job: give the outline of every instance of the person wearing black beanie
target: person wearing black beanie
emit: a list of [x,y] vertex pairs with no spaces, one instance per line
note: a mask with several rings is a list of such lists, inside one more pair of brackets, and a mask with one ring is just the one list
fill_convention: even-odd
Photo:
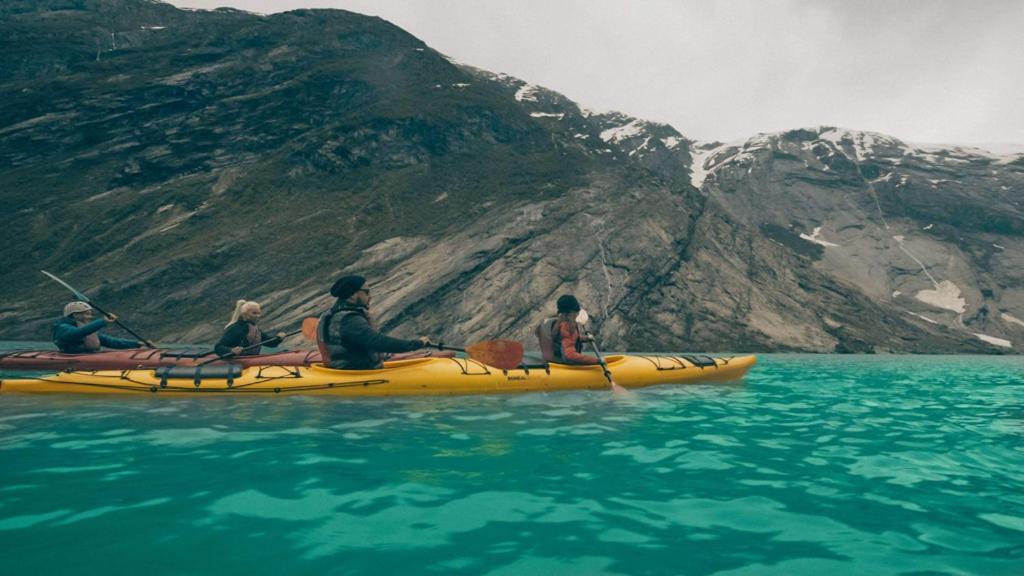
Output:
[[581,305],[575,296],[571,294],[566,294],[559,297],[556,303],[557,316],[545,319],[535,330],[545,361],[565,364],[586,365],[601,364],[598,358],[582,353],[583,343],[589,341],[582,336],[576,321],[577,316],[581,310]]
[[581,307],[576,297],[571,294],[566,294],[559,297],[556,303],[556,307],[558,314],[580,313]]
[[340,278],[331,286],[330,294],[337,299],[332,309],[321,317],[317,330],[318,342],[324,363],[328,368],[352,370],[369,370],[383,367],[382,354],[389,353],[408,352],[429,346],[429,338],[423,337],[413,340],[393,338],[380,333],[376,328],[369,311],[371,296],[364,277],[357,275],[349,275]]
[[365,278],[359,275],[348,275],[340,278],[333,284],[330,290],[330,294],[339,300],[343,301],[348,299],[354,294],[365,286],[366,281]]

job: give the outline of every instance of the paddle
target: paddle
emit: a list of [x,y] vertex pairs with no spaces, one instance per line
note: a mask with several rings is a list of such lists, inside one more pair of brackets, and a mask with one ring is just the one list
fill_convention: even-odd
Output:
[[[96,303],[92,301],[84,294],[78,291],[68,284],[56,276],[44,270],[40,271],[69,290],[81,301],[90,304],[96,311],[108,317],[112,315],[100,308]],[[129,328],[118,319],[115,319],[114,322],[150,349],[156,348],[149,340],[144,338]]]
[[[239,355],[247,351],[255,349],[278,339],[279,337],[275,336],[262,340],[262,341],[243,348],[237,353],[233,352],[223,355],[219,355],[213,358],[204,361],[197,364],[197,366],[203,366],[219,360],[225,360]],[[305,321],[303,328],[285,334],[282,338],[284,338],[295,335],[301,332],[305,335]]]
[[485,364],[505,370],[510,370],[519,367],[522,363],[524,352],[523,346],[520,342],[509,340],[491,340],[470,344],[464,348],[449,346],[442,343],[430,343],[427,347],[435,347],[439,350],[450,350],[464,353],[471,358]]
[[317,328],[318,330],[319,319],[315,317],[308,317],[303,320],[301,332],[304,338],[308,341],[315,343],[318,341]]
[[587,331],[586,326],[589,320],[589,315],[585,310],[581,310],[577,315],[576,322],[583,327],[583,334],[588,338],[594,353],[598,360],[600,365],[612,391],[618,393],[627,391],[615,382],[610,371],[601,354],[592,335]]
[[[315,342],[316,340],[316,330],[319,319],[310,317],[304,319],[301,329],[287,334],[286,337],[294,335],[300,332],[302,333],[305,339]],[[202,357],[216,354],[216,350],[209,350],[189,357]],[[265,341],[251,347],[255,347],[258,345],[262,345],[267,342]],[[221,357],[219,356],[213,360],[221,359]],[[229,354],[223,357],[226,358],[231,356]],[[276,336],[270,339],[273,340]]]
[[[435,348],[439,350],[448,350],[465,353],[471,358],[488,365],[505,370],[517,369],[522,363],[524,351],[522,344],[516,341],[508,340],[491,340],[470,344],[464,348],[451,346],[441,343],[428,343],[424,348]],[[305,338],[312,342],[317,342],[317,330],[319,319],[311,317],[304,319],[302,333]]]

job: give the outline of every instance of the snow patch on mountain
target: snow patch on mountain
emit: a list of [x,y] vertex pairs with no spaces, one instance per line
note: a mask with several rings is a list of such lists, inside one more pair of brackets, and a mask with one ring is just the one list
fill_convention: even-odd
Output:
[[1007,146],[995,151],[988,149],[972,146],[929,143],[914,143],[908,142],[909,149],[907,154],[927,161],[941,164],[946,163],[969,164],[980,158],[988,160],[997,164],[1007,164],[1020,159],[1024,154],[1024,146],[1019,145],[1015,148]]
[[703,144],[696,142],[691,142],[691,184],[699,190],[708,175],[726,164],[747,161],[752,161],[756,159],[756,152],[769,150],[773,147],[771,134],[759,134],[749,140],[726,143],[716,143]]
[[536,112],[532,112],[529,116],[536,118],[555,118],[559,120],[564,119],[564,113],[552,113]]
[[525,84],[515,93],[515,100],[521,102],[527,101],[534,102],[538,101],[537,95],[539,90],[538,86],[531,84]]
[[911,315],[919,318],[929,323],[938,325],[940,323],[936,321],[923,315],[908,311],[907,313]]
[[1022,320],[1004,312],[1005,313],[1001,313],[1001,317],[1005,320],[1012,323],[1017,324],[1024,327],[1024,320]]
[[840,128],[832,128],[822,127],[818,138],[831,142],[837,148],[841,150],[847,145],[853,148],[857,161],[860,162],[877,155],[876,149],[883,146],[890,147],[905,147],[901,141],[886,135],[878,133],[852,130]]
[[1008,340],[1000,338],[979,333],[973,333],[976,337],[984,341],[999,347],[1012,348],[1012,342]]
[[800,233],[800,238],[804,239],[810,242],[826,247],[838,247],[839,245],[819,238],[819,235],[822,229],[822,226],[818,226],[813,229],[813,232],[810,236],[805,233]]
[[935,307],[944,309],[963,314],[966,310],[966,300],[961,297],[961,290],[956,284],[948,280],[943,280],[937,284],[935,289],[928,289],[919,291],[914,297],[920,301]]
[[635,149],[629,153],[629,156],[633,156],[638,154],[647,148],[650,142],[651,138],[647,137],[642,144]]
[[635,119],[627,124],[605,130],[600,133],[600,138],[606,142],[616,143],[634,136],[641,134],[645,122],[639,119]]
[[773,148],[778,135],[766,133],[760,133],[745,141],[742,146],[743,152],[752,152],[765,150],[769,150]]
[[695,188],[700,189],[707,176],[717,164],[714,159],[718,152],[729,145],[721,145],[717,146],[711,145],[699,146],[695,141],[691,148],[691,155],[692,159],[691,168],[691,183]]

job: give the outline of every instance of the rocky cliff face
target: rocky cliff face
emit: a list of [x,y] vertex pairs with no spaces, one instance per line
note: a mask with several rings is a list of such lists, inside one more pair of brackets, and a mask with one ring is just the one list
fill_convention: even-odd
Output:
[[43,339],[67,294],[37,271],[51,269],[159,340],[193,342],[214,339],[238,297],[262,300],[271,326],[293,324],[329,305],[326,289],[340,272],[362,272],[374,283],[374,307],[385,328],[400,334],[431,334],[452,342],[497,337],[531,340],[530,331],[562,292],[575,292],[596,317],[606,348],[635,350],[1008,351],[1024,339],[1024,305],[1020,290],[1022,160],[959,150],[923,150],[877,135],[821,129],[758,137],[736,146],[699,145],[672,128],[615,113],[593,114],[553,91],[453,62],[385,21],[340,11],[299,11],[267,17],[235,11],[192,12],[142,0],[55,0],[5,3],[0,10],[0,182],[8,224],[0,234],[0,333],[3,339]]
[[[975,149],[916,146],[888,136],[824,127],[756,137],[742,144],[698,148],[702,187],[727,213],[806,262],[808,273],[825,277],[840,290],[866,300],[846,319],[816,296],[836,293],[826,285],[815,285],[814,294],[802,294],[798,299],[812,312],[820,319],[814,324],[778,322],[774,342],[795,342],[802,348],[874,349],[927,351],[968,349],[981,343],[1010,350],[1022,341],[1022,256],[1024,156],[997,156]],[[894,323],[906,327],[906,332],[895,333]],[[881,325],[878,314],[889,321]],[[848,341],[852,330],[857,341]],[[951,341],[940,345],[935,338]]]

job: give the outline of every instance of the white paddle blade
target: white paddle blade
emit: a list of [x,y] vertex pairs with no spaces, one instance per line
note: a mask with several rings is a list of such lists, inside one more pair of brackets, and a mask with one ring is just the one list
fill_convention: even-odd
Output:
[[584,325],[588,323],[589,319],[589,315],[585,309],[581,309],[578,313],[576,319],[577,323]]

